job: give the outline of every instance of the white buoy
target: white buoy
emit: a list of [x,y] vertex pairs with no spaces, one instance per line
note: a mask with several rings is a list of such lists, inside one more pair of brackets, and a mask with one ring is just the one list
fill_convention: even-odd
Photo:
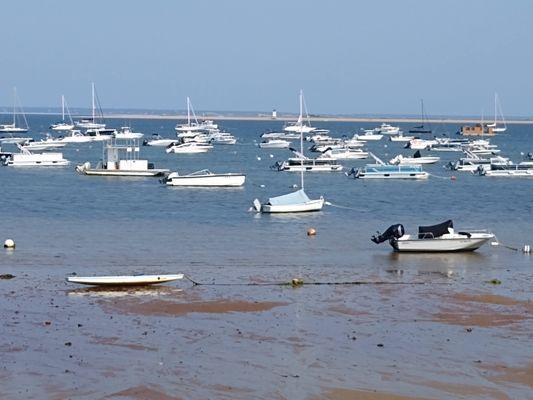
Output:
[[258,156],[256,157],[258,161],[261,161],[261,157]]
[[6,239],[4,243],[4,248],[12,249],[15,248],[15,244],[14,240],[10,239]]
[[524,245],[523,249],[523,253],[528,254],[531,252],[530,245]]

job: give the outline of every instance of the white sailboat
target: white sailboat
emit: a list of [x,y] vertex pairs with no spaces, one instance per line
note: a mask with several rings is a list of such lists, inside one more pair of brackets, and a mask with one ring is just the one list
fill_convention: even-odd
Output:
[[[69,131],[73,129],[74,129],[74,125],[70,112],[66,103],[64,95],[61,95],[62,113],[62,117],[61,122],[56,123],[50,126],[50,129],[56,131]],[[68,115],[70,122],[71,123],[67,123],[65,120],[65,108],[67,109]]]
[[[0,132],[9,133],[11,134],[10,137],[0,138],[0,142],[5,143],[20,143],[30,138],[17,138],[13,137],[12,133],[20,133],[27,132],[29,129],[28,123],[25,115],[20,104],[18,97],[16,88],[13,88],[13,94],[14,98],[13,103],[13,119],[11,124],[0,124]],[[21,117],[20,121],[22,124],[17,125],[17,117],[20,113]]]
[[[187,97],[187,124],[176,125],[175,129],[178,133],[178,137],[184,137],[183,133],[188,133],[197,132],[205,130],[205,126],[199,123],[195,113],[191,102],[189,97]],[[192,114],[193,122],[191,119],[191,112]]]
[[[487,127],[492,128],[492,132],[497,133],[501,133],[505,132],[507,128],[505,119],[502,112],[501,103],[499,102],[499,98],[497,93],[495,93],[494,100],[494,123],[487,124]],[[501,120],[503,124],[503,126],[498,126],[498,113],[500,114]]]
[[[304,187],[304,169],[301,167],[301,188],[294,192],[285,195],[269,198],[267,202],[262,203],[257,199],[254,200],[253,204],[256,211],[263,213],[287,213],[304,212],[319,211],[323,208],[325,201],[323,197],[314,200],[309,198],[305,192]],[[300,151],[303,155],[303,133],[308,131],[308,127],[302,124],[303,108],[303,91],[301,90],[299,95],[300,105],[300,112],[298,121],[300,122]],[[303,157],[301,160],[303,166]]]
[[[105,128],[106,124],[98,122],[97,121],[98,117],[102,119],[102,114],[100,106],[96,95],[94,82],[91,83],[92,93],[92,99],[91,103],[92,109],[92,115],[91,119],[81,119],[80,121],[76,121],[75,125],[80,128],[89,129],[101,129]],[[96,111],[97,105],[99,110],[99,116],[96,115]]]

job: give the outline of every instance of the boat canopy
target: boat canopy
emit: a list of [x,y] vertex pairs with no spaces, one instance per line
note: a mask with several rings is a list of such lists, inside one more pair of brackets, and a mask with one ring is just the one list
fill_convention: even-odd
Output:
[[311,201],[303,189],[285,195],[269,198],[268,203],[273,206],[281,206],[297,204],[305,203]]
[[431,238],[436,238],[448,233],[449,233],[449,228],[453,228],[453,220],[448,220],[444,222],[436,225],[430,226],[419,226],[418,231],[418,239]]

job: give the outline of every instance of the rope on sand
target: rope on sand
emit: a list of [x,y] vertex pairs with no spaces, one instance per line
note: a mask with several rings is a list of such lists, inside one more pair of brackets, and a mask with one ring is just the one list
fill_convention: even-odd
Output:
[[[402,282],[380,281],[352,281],[330,282],[305,282],[299,278],[294,278],[287,282],[275,282],[255,283],[251,282],[237,283],[219,283],[213,282],[209,283],[205,282],[198,282],[184,274],[184,278],[190,281],[195,286],[290,286],[295,287],[307,285],[307,286],[328,285],[415,285],[436,284],[434,283],[422,282],[418,281],[412,282]],[[448,284],[443,282],[437,284]]]

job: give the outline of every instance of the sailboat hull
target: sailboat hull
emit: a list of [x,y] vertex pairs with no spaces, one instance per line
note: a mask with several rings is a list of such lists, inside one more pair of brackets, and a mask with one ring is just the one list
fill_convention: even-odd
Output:
[[307,202],[295,204],[285,205],[273,205],[265,204],[261,205],[261,213],[286,213],[309,212],[319,211],[323,208],[325,201],[324,199],[319,199],[317,200],[311,200]]

